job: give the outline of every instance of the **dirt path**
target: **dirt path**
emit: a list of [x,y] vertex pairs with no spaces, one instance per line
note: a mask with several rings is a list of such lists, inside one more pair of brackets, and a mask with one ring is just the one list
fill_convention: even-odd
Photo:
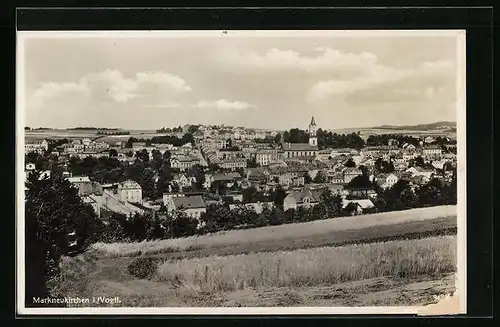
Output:
[[395,279],[391,277],[376,278],[330,285],[295,288],[284,287],[276,288],[254,289],[250,288],[231,292],[203,293],[195,289],[183,288],[174,288],[164,283],[145,280],[131,280],[118,282],[111,280],[104,280],[93,282],[91,286],[92,292],[89,296],[100,296],[104,295],[110,297],[118,296],[123,303],[114,306],[137,307],[145,307],[149,306],[160,307],[298,307],[317,306],[322,307],[345,306],[416,306],[432,304],[436,302],[435,296],[450,294],[455,290],[454,273],[445,276],[430,278]]

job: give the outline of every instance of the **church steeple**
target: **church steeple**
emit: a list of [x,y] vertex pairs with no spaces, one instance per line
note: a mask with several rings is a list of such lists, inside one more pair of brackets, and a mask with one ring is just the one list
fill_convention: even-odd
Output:
[[309,145],[313,146],[317,146],[317,133],[315,120],[313,115],[309,126]]

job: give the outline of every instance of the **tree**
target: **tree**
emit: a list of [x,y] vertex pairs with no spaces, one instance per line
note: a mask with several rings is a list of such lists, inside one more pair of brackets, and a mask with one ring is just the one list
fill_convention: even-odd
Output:
[[282,140],[282,136],[279,132],[278,135],[277,133],[273,139],[273,143],[277,144],[281,144]]
[[259,193],[257,189],[253,186],[252,186],[244,190],[243,191],[243,202],[247,203],[251,203],[255,202],[259,200]]
[[264,208],[263,213],[266,217],[266,219],[270,225],[280,225],[284,223],[284,216],[282,211],[276,207],[269,208],[265,207],[267,208]]
[[[48,296],[50,281],[59,275],[59,261],[62,255],[67,255],[75,249],[83,249],[91,243],[96,241],[104,227],[90,206],[83,203],[78,195],[78,191],[66,180],[59,174],[53,172],[49,178],[40,179],[40,171],[36,170],[29,176],[26,184],[25,221],[26,263],[26,306],[33,306],[31,298]],[[74,244],[72,240],[76,240],[76,248]],[[74,232],[74,239],[70,237]]]
[[364,165],[361,165],[357,168],[360,169],[363,175],[368,176],[369,172],[368,168]]
[[332,217],[340,215],[342,208],[342,199],[340,195],[334,195],[328,190],[327,190],[321,194],[320,198],[320,202],[317,206],[323,206],[325,209],[325,213],[328,217]]
[[352,189],[371,189],[372,187],[372,183],[367,175],[360,175],[355,177],[348,183],[347,188]]
[[196,234],[198,224],[198,220],[194,218],[188,217],[185,213],[180,211],[176,211],[169,216],[165,220],[164,224],[166,228],[166,233],[171,237],[177,238],[178,237],[185,237],[192,236]]
[[190,144],[195,145],[195,142],[193,134],[189,133],[185,133],[182,137],[182,142],[183,144],[192,143]]
[[349,202],[343,210],[346,215],[354,215],[357,211],[359,206],[360,205],[354,202]]
[[344,164],[345,167],[349,167],[352,168],[356,167],[356,165],[352,158],[349,158]]
[[149,162],[149,154],[147,150],[145,149],[143,149],[139,151],[136,151],[136,155],[135,153],[136,158],[143,162]]
[[314,179],[314,183],[326,183],[328,182],[328,178],[325,173],[320,171],[320,172],[317,173]]
[[414,166],[420,167],[424,167],[425,166],[425,162],[423,158],[421,157],[423,156],[419,156],[414,159]]
[[284,200],[287,195],[286,192],[281,185],[278,185],[278,186],[275,190],[272,195],[273,201],[276,207],[283,209]]
[[117,157],[118,155],[118,153],[116,149],[110,149],[109,152],[110,157]]

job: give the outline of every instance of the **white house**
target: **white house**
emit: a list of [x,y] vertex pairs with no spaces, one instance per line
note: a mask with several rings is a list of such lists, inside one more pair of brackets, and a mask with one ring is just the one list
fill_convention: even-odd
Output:
[[125,202],[138,203],[142,203],[142,189],[140,185],[136,182],[131,180],[127,180],[119,184],[117,188],[118,197],[121,201]]
[[199,219],[204,212],[206,212],[206,205],[202,197],[198,195],[194,196],[185,196],[171,197],[167,207],[168,212],[172,212],[172,211],[176,210],[180,211],[184,213],[189,217]]
[[390,188],[395,185],[398,181],[399,180],[398,176],[392,173],[388,173],[390,174],[381,174],[376,176],[375,179],[379,184],[381,188],[385,189]]
[[43,153],[43,152],[48,150],[48,143],[45,139],[41,141],[34,141],[26,142],[25,145],[25,152],[27,153],[32,152]]

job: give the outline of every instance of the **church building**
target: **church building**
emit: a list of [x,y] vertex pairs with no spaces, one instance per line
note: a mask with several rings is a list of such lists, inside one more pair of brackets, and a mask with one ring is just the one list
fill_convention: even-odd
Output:
[[309,125],[308,131],[309,137],[309,143],[283,143],[283,158],[286,159],[296,158],[299,159],[308,159],[315,158],[318,154],[317,131],[315,120],[313,116]]

